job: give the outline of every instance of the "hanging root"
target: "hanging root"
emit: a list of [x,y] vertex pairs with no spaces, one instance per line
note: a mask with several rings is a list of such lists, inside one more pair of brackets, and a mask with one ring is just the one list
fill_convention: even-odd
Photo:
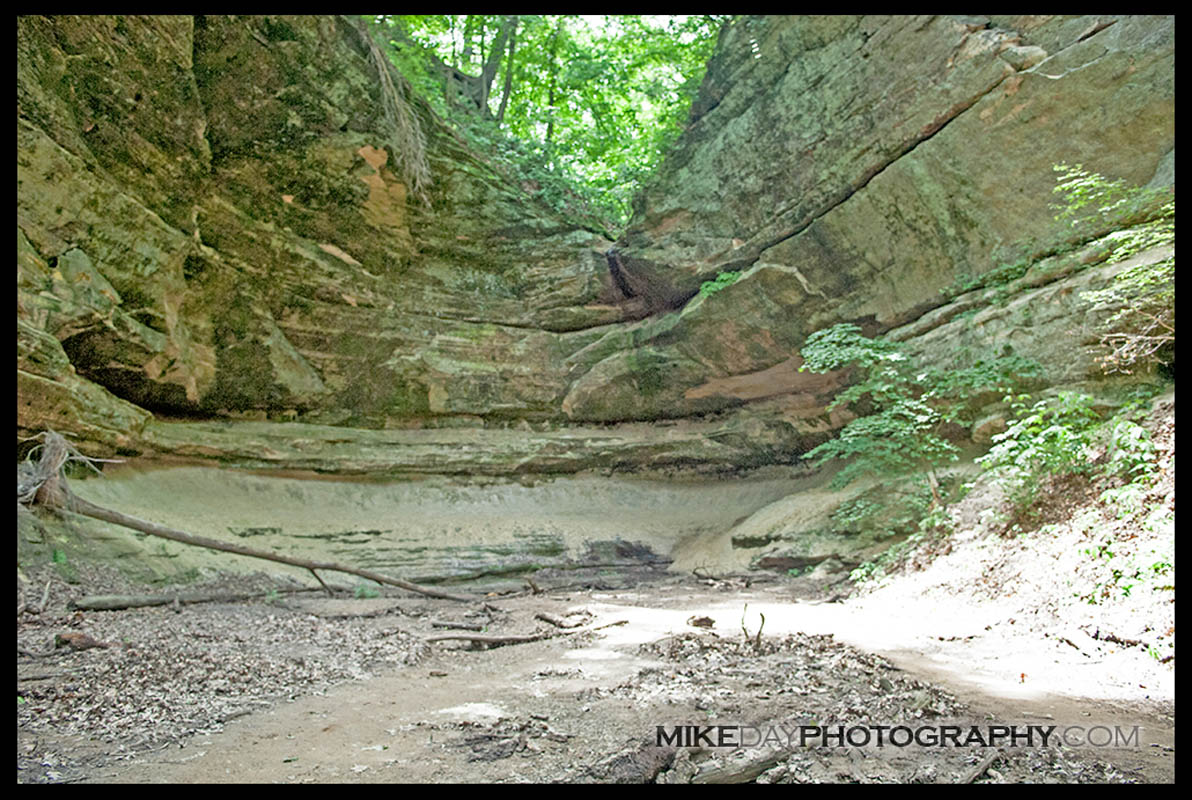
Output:
[[363,22],[348,20],[355,27],[369,53],[372,64],[378,75],[380,93],[386,121],[391,129],[390,149],[394,165],[400,168],[401,176],[413,196],[417,197],[426,206],[431,206],[428,191],[432,181],[426,154],[426,136],[408,99],[414,94],[411,86],[389,61]]

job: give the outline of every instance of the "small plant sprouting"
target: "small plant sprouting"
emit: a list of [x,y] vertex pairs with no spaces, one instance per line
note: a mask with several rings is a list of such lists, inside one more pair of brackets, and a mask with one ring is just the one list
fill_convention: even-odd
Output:
[[737,271],[726,271],[720,273],[715,279],[704,282],[699,289],[699,296],[706,297],[720,291],[736,282],[741,277],[741,272]]

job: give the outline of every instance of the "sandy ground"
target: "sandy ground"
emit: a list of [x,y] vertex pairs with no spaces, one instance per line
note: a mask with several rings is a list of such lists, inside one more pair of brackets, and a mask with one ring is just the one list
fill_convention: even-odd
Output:
[[[629,569],[545,569],[534,574],[539,593],[480,594],[469,604],[414,596],[354,597],[350,585],[335,598],[298,591],[278,577],[226,574],[187,589],[253,589],[255,599],[103,612],[73,611],[68,603],[84,594],[141,591],[109,568],[50,563],[22,575],[18,587],[18,782],[416,782],[1119,783],[1174,781],[1174,401],[1158,404],[1153,423],[1160,480],[1130,496],[1110,485],[1053,485],[1039,526],[1017,533],[997,518],[998,487],[988,480],[950,509],[956,532],[927,542],[881,580],[854,589],[840,573],[691,575],[650,563]],[[816,739],[813,732],[892,730],[965,732],[965,740],[895,746]],[[549,638],[501,646],[431,639],[451,627],[478,629],[485,635],[550,634]],[[683,725],[689,731],[730,730],[752,742],[658,741],[657,735]],[[1017,744],[985,738],[1001,726],[1050,737]],[[580,626],[562,630],[536,616],[544,611]]]
[[[873,596],[834,604],[815,599],[817,586],[806,580],[703,580],[665,576],[619,591],[576,589],[488,601],[489,631],[525,633],[552,628],[532,617],[539,611],[568,614],[588,627],[624,622],[595,632],[482,650],[458,641],[404,649],[414,663],[386,666],[326,688],[313,687],[201,732],[152,741],[126,752],[98,737],[56,735],[32,719],[18,729],[18,781],[157,782],[359,782],[692,780],[723,775],[729,764],[760,762],[760,780],[775,782],[957,782],[994,751],[979,747],[805,747],[773,753],[763,748],[652,749],[656,726],[682,724],[764,726],[770,724],[1083,726],[1140,727],[1138,745],[1113,749],[1070,747],[1003,748],[978,782],[1164,782],[1174,779],[1174,704],[1170,668],[1149,665],[1122,651],[1092,659],[1035,632],[994,625],[958,602],[951,615],[876,608]],[[436,617],[461,621],[476,608],[427,599],[328,600],[294,596],[279,606],[258,604],[276,619],[290,616],[361,627],[363,640],[433,634]],[[185,617],[227,613],[208,603],[160,613],[156,624],[178,628]],[[96,648],[62,657],[76,660],[118,658],[112,648]]]

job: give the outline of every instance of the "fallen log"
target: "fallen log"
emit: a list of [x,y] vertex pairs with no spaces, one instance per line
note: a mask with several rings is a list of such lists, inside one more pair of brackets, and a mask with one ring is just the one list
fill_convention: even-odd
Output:
[[453,640],[460,640],[483,644],[496,645],[527,643],[560,636],[566,636],[584,633],[627,624],[628,620],[621,620],[593,627],[551,631],[544,631],[532,634],[483,634],[449,633],[432,635],[424,638],[426,642]]
[[1002,754],[1000,749],[995,749],[989,753],[974,767],[967,773],[959,779],[958,784],[971,784],[984,774]]
[[276,562],[307,569],[313,573],[317,570],[337,571],[358,576],[386,585],[391,585],[413,592],[439,598],[472,603],[474,597],[455,594],[417,584],[371,571],[352,567],[334,562],[322,562],[265,552],[234,543],[227,543],[206,537],[194,535],[144,520],[93,504],[72,494],[63,506],[67,510],[143,532],[155,536],[187,544]]
[[74,460],[90,464],[94,460],[80,454],[60,434],[46,430],[42,455],[32,474],[27,470],[18,470],[18,504],[34,502],[59,511],[69,511],[136,530],[154,536],[190,545],[262,559],[307,569],[322,583],[318,570],[343,572],[424,595],[464,602],[473,602],[475,597],[454,594],[378,573],[333,562],[321,562],[275,554],[188,533],[96,505],[71,493],[62,469],[67,461]]
[[[178,603],[184,605],[212,602],[236,602],[260,598],[269,595],[266,591],[244,592],[197,592],[166,595],[89,595],[69,602],[68,607],[73,610],[95,611],[100,610],[116,610],[167,605]],[[321,591],[316,588],[287,588],[271,590],[279,594],[314,591]]]
[[717,767],[698,773],[692,778],[691,783],[696,784],[739,784],[752,782],[764,772],[776,766],[790,756],[792,752],[785,750],[779,750],[764,753],[748,760]]

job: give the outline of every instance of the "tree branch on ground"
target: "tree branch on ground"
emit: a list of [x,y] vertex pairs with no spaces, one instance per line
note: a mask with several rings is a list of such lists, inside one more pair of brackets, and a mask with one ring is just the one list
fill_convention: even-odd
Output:
[[18,467],[18,504],[38,504],[55,510],[72,512],[133,529],[154,536],[190,545],[262,559],[307,569],[323,584],[316,570],[338,571],[427,596],[472,603],[476,598],[435,589],[378,573],[333,562],[322,562],[280,555],[196,535],[144,520],[93,504],[71,493],[63,471],[67,462],[76,461],[92,465],[97,460],[83,455],[56,432],[45,431],[40,460],[29,468]]
[[480,634],[446,633],[425,637],[424,641],[428,642],[452,640],[468,641],[481,644],[496,645],[527,643],[555,637],[576,635],[627,624],[628,620],[620,620],[602,625],[564,630],[544,631],[532,634]]

